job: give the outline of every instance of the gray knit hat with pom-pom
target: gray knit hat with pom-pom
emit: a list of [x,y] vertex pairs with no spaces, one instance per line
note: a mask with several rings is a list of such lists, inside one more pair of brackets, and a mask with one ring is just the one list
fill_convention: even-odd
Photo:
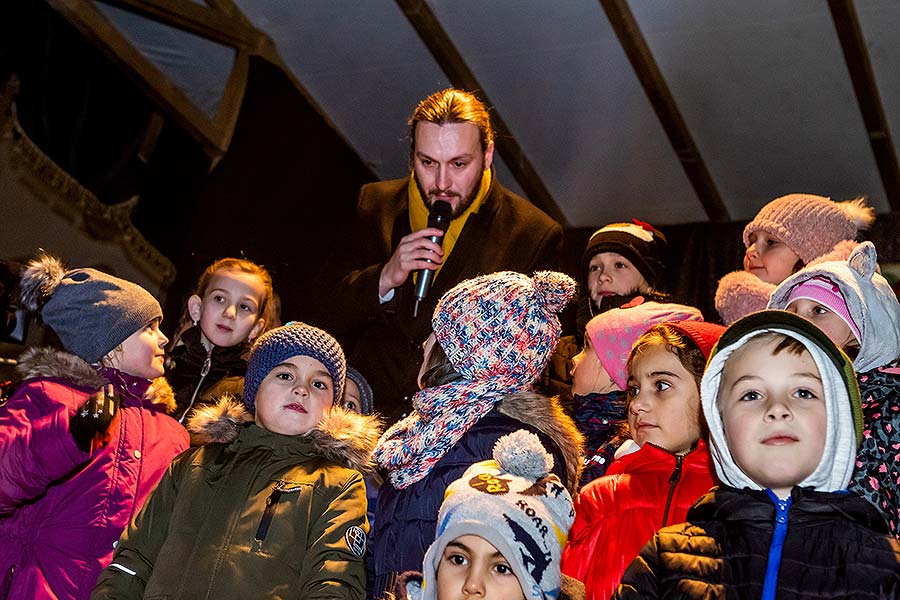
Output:
[[272,369],[293,356],[306,356],[316,359],[326,367],[333,381],[333,402],[337,402],[342,398],[346,377],[346,359],[342,348],[335,338],[323,330],[300,322],[292,322],[271,330],[259,337],[252,347],[243,388],[243,401],[250,412],[255,414],[256,395],[262,382]]
[[479,536],[497,549],[510,565],[527,597],[558,598],[561,585],[560,563],[568,532],[574,520],[574,510],[571,496],[557,476],[551,473],[554,463],[553,457],[548,454],[535,434],[524,430],[519,430],[499,438],[494,447],[493,459],[472,464],[460,478],[448,486],[439,514],[435,541],[428,550],[423,565],[424,585],[421,597],[426,600],[434,600],[437,596],[437,570],[447,545],[465,534]]
[[502,373],[526,384],[534,381],[543,370],[556,346],[560,333],[560,325],[557,315],[566,306],[576,289],[576,282],[565,274],[552,271],[539,271],[532,277],[512,271],[504,271],[465,280],[444,294],[437,304],[432,320],[432,327],[437,340],[453,367],[467,379],[479,380]]
[[91,268],[76,269],[67,271],[59,259],[48,255],[43,255],[27,264],[21,283],[21,297],[24,308],[39,313],[42,321],[54,330],[66,350],[91,363],[96,363],[134,333],[154,320],[163,318],[159,302],[141,286]]

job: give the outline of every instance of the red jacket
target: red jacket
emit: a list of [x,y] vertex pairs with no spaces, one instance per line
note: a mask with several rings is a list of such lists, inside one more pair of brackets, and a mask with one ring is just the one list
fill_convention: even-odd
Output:
[[613,594],[625,570],[647,541],[663,526],[683,522],[690,506],[715,484],[707,446],[701,439],[695,450],[679,457],[649,443],[636,452],[623,456],[612,463],[606,475],[592,482],[580,491],[575,503],[576,516],[562,559],[562,572],[584,582],[588,600],[607,600]]
[[[164,413],[169,402],[175,403],[165,379],[151,381],[130,377],[112,369],[103,376],[81,359],[66,353],[47,350],[31,350],[19,362],[27,378],[0,410],[0,598],[87,599],[102,569],[110,562],[116,541],[177,454],[189,447],[186,429]],[[76,409],[108,381],[114,385],[122,403],[108,430],[108,443],[86,454],[78,449],[68,429],[69,419]]]

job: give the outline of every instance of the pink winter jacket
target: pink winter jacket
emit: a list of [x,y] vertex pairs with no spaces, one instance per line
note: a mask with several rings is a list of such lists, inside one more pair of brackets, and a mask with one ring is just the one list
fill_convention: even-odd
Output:
[[[177,454],[189,447],[187,432],[164,411],[175,403],[170,388],[163,378],[152,382],[108,369],[101,374],[83,360],[68,353],[46,349],[26,351],[19,365],[25,379],[0,412],[0,599],[87,599],[102,569],[110,562],[116,541]],[[106,382],[114,384],[122,404],[107,433],[108,444],[89,453],[80,452],[68,430],[69,416]]]

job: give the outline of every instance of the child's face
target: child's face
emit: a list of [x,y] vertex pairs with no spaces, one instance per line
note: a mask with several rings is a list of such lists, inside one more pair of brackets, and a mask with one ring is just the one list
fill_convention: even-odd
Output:
[[260,385],[255,402],[256,411],[255,420],[256,424],[270,431],[285,435],[297,435],[306,433],[314,428],[331,408],[334,398],[333,381],[326,367],[319,360],[306,356],[294,356],[281,363],[269,372]]
[[599,307],[603,297],[617,295],[628,295],[636,290],[643,293],[649,291],[649,285],[643,276],[629,260],[620,254],[612,252],[602,252],[591,258],[588,269],[588,288],[593,302]]
[[353,412],[360,413],[362,404],[361,399],[361,394],[358,386],[352,379],[347,378],[345,383],[344,394],[342,400],[342,406],[346,409]]
[[857,341],[853,331],[843,319],[829,308],[817,302],[804,298],[800,298],[792,302],[785,310],[799,315],[813,323],[823,332],[839,347],[843,349]]
[[572,394],[585,395],[591,393],[609,393],[620,389],[612,380],[600,361],[586,336],[584,349],[573,358],[572,379]]
[[134,376],[152,379],[163,376],[165,355],[164,348],[169,341],[160,329],[160,319],[156,319],[131,335],[121,345],[121,350],[114,350],[110,356],[111,365],[121,371]]
[[773,350],[780,340],[750,340],[730,356],[725,365],[717,399],[728,446],[736,463],[748,477],[764,488],[769,488],[781,498],[787,497],[793,487],[814,472],[822,458],[825,444],[826,408],[822,381],[812,356],[807,352],[796,354],[786,349],[775,355]]
[[763,231],[755,231],[749,235],[750,244],[746,249],[743,263],[745,271],[752,273],[765,282],[777,285],[783,281],[794,272],[794,267],[799,260],[799,256],[779,239]]
[[632,437],[639,445],[649,442],[676,454],[686,453],[700,438],[700,402],[698,386],[693,376],[684,367],[676,355],[658,343],[646,347],[632,360],[628,383],[629,398],[628,423]]
[[459,600],[473,598],[482,598],[494,600],[524,600],[525,597],[520,584],[509,563],[494,546],[479,536],[471,535],[464,535],[451,542],[445,547],[437,572],[437,600]]
[[219,270],[211,278],[203,299],[195,295],[189,299],[189,310],[191,317],[199,322],[204,346],[232,347],[253,339],[258,334],[265,324],[259,312],[264,300],[266,291],[264,283],[258,275],[232,270]]

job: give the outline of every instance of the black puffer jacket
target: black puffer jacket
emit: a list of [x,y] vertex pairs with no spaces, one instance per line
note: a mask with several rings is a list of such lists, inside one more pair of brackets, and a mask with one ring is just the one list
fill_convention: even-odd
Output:
[[[870,598],[896,598],[900,588],[900,543],[889,535],[883,519],[874,507],[862,498],[850,493],[823,493],[795,487],[789,500],[779,509],[766,491],[739,490],[722,485],[701,498],[688,513],[688,523],[660,529],[631,564],[613,598],[755,599]],[[776,522],[779,514],[787,517],[779,528]]]

